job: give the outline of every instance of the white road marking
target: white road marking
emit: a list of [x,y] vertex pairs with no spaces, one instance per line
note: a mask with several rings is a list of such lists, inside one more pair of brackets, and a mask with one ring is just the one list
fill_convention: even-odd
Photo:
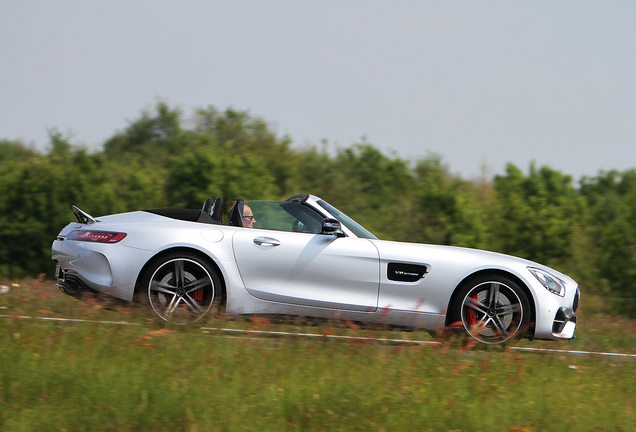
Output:
[[[261,335],[323,338],[368,341],[425,345],[438,345],[440,342],[415,340],[353,336],[307,333],[284,332],[257,330],[231,329],[227,328],[207,327],[203,327],[199,329],[205,332],[215,331],[229,333],[256,334]],[[509,349],[514,350],[530,352],[543,352],[564,354],[608,356],[630,358],[636,358],[636,354],[597,352],[574,350],[564,350],[541,348],[519,347],[512,347]],[[137,323],[130,323],[122,321],[108,321],[45,317],[16,316],[10,315],[0,315],[0,318],[30,319],[37,320],[63,322],[73,322],[122,325],[141,325]]]
[[519,347],[511,347],[510,349],[516,350],[527,351],[541,352],[562,353],[572,354],[587,355],[613,356],[618,357],[627,357],[636,358],[636,354],[611,353],[603,352],[596,352],[573,350],[565,350],[547,349],[541,348]]
[[87,320],[79,319],[59,318],[51,317],[36,317],[24,316],[4,315],[0,315],[0,318],[7,318],[28,319],[49,321],[70,322],[77,322],[90,323],[105,324],[128,325],[140,325],[136,323],[130,323],[121,321],[117,322],[109,321]]
[[232,332],[264,335],[285,336],[307,337],[324,338],[370,341],[375,341],[397,343],[428,344],[439,344],[438,342],[432,341],[417,341],[405,339],[399,339],[377,338],[360,336],[330,335],[307,333],[282,332],[255,330],[229,329],[225,328],[208,328],[204,327],[200,330],[207,331],[211,331]]
[[[204,327],[200,330],[209,331],[235,332],[267,335],[293,336],[304,337],[333,338],[355,340],[363,340],[395,343],[418,344],[424,345],[425,344],[438,345],[441,343],[434,341],[426,341],[402,339],[377,338],[352,336],[315,334],[309,333],[277,332],[271,331],[248,330],[217,328],[206,328]],[[545,352],[569,354],[577,354],[582,355],[586,354],[593,355],[610,356],[629,357],[636,358],[636,354],[611,353],[603,352],[578,351],[574,350],[562,350],[541,348],[519,347],[511,347],[510,350],[515,350],[533,352]]]

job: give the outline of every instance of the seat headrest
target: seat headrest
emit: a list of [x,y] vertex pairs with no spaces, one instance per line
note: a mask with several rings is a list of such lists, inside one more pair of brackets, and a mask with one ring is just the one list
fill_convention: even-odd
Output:
[[234,203],[231,208],[229,212],[229,219],[231,225],[239,227],[243,227],[242,218],[243,214],[244,200],[239,198]]
[[211,215],[212,219],[218,222],[223,222],[222,217],[223,219],[223,199],[219,196],[214,202]]

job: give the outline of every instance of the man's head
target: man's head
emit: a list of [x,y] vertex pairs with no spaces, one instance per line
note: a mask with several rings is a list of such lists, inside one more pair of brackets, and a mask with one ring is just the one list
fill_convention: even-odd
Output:
[[243,227],[252,228],[255,222],[255,220],[252,211],[250,207],[246,205],[244,205],[243,210],[243,214],[242,221]]

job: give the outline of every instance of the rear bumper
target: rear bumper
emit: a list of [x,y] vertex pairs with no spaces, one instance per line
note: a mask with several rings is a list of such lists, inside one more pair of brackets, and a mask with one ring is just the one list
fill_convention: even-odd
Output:
[[64,270],[59,267],[57,263],[56,268],[57,286],[63,293],[75,298],[80,299],[84,293],[96,293],[98,292],[92,289],[75,274]]
[[67,294],[75,296],[82,292],[89,290],[129,301],[133,299],[135,284],[140,270],[153,252],[127,247],[120,244],[104,244],[76,241],[70,241],[57,239],[52,244],[52,260],[61,268],[55,272],[59,282],[60,289]]

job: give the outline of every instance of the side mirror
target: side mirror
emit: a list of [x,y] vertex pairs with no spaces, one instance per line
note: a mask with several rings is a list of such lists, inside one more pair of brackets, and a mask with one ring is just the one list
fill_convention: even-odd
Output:
[[341,223],[337,219],[331,218],[325,218],[322,225],[322,234],[334,235],[338,237],[344,237],[345,235],[342,229]]

